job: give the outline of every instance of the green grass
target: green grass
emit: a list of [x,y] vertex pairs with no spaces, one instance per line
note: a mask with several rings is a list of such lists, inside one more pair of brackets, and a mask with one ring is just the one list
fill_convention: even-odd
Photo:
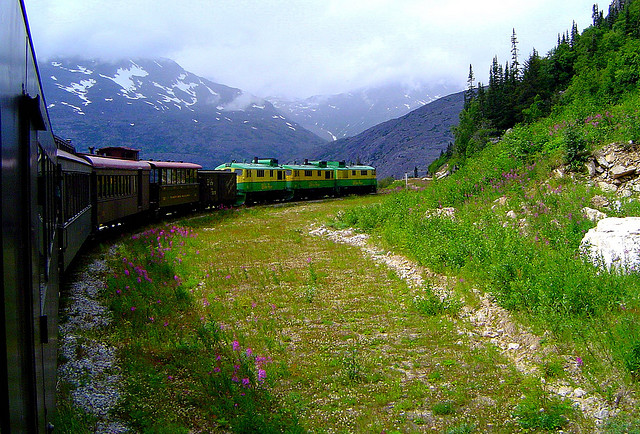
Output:
[[[308,235],[309,226],[356,206],[381,207],[379,195],[315,203],[252,208],[205,215],[145,231],[119,244],[116,255],[110,259],[113,272],[104,297],[116,320],[103,337],[117,348],[123,372],[124,396],[118,407],[119,416],[138,432],[299,432],[350,432],[435,430],[457,432],[485,431],[512,432],[521,429],[512,413],[522,394],[531,394],[535,388],[491,345],[472,345],[453,301],[432,300],[425,305],[413,302],[418,297],[429,297],[430,288],[412,288],[390,271],[362,255],[359,249]],[[588,429],[591,423],[574,414],[571,422]]]

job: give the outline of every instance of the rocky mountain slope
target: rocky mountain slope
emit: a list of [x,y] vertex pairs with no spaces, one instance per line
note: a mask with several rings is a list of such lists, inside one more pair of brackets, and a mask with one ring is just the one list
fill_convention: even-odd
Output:
[[73,59],[60,59],[39,64],[54,133],[66,139],[70,139],[77,149],[86,151],[88,147],[125,146],[141,149],[141,158],[193,161],[210,168],[232,159],[242,160],[254,157],[275,155],[283,159],[294,158],[307,153],[324,141],[281,114],[266,100],[249,95],[239,90],[209,81],[186,71],[176,63],[167,59],[140,59],[113,63],[95,60]]
[[401,117],[377,125],[353,137],[343,139],[323,145],[314,156],[321,159],[333,160],[335,159],[366,163],[377,167],[379,179],[387,176],[402,177],[406,171],[413,174],[415,166],[423,173],[428,165],[437,158],[453,139],[452,127],[457,124],[459,114],[464,104],[464,92],[460,92],[439,99],[421,107]]
[[352,92],[333,95],[314,96],[303,100],[288,100],[277,98],[268,98],[274,105],[278,109],[287,116],[324,139],[331,141],[356,135],[373,126],[391,119],[400,117],[416,109],[456,90],[450,86],[438,84],[434,85],[421,85],[413,86],[398,84],[391,84],[377,87],[360,89]]

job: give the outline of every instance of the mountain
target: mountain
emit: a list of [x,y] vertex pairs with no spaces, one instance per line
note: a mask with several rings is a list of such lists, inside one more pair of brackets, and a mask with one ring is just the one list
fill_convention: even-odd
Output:
[[39,65],[50,116],[54,133],[65,139],[70,139],[78,150],[85,151],[90,147],[123,146],[141,149],[141,158],[150,159],[181,160],[199,163],[208,169],[231,159],[241,160],[261,156],[277,156],[285,160],[307,154],[323,140],[280,114],[269,101],[244,93],[240,90],[211,82],[186,71],[176,63],[167,59],[143,59],[114,62],[79,59],[57,59]]
[[417,109],[399,118],[391,120],[375,126],[353,137],[338,140],[320,147],[314,158],[329,160],[342,159],[355,162],[359,161],[377,167],[378,179],[389,176],[402,177],[407,171],[412,175],[416,166],[423,173],[431,162],[438,158],[453,140],[452,127],[458,123],[458,117],[464,106],[464,92],[459,92],[436,100]]
[[397,118],[440,97],[457,90],[449,86],[443,85],[421,85],[413,86],[397,84],[362,89],[353,92],[334,95],[315,96],[302,100],[288,100],[269,96],[268,100],[285,115],[324,139],[331,140],[353,136],[360,133],[368,128],[391,119]]

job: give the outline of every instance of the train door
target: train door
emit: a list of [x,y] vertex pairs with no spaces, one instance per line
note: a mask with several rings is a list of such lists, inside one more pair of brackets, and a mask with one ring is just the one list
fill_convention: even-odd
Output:
[[143,206],[143,171],[144,170],[140,169],[138,171],[136,180],[134,185],[137,191],[137,205],[139,210],[141,210]]

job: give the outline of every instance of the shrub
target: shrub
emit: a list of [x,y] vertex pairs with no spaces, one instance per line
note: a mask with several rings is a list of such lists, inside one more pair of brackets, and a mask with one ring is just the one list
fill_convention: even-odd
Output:
[[525,397],[523,401],[517,406],[514,412],[514,416],[523,429],[534,429],[538,428],[548,430],[552,430],[561,428],[566,424],[568,417],[573,411],[571,405],[555,397],[550,398],[546,397],[540,389],[531,395]]

